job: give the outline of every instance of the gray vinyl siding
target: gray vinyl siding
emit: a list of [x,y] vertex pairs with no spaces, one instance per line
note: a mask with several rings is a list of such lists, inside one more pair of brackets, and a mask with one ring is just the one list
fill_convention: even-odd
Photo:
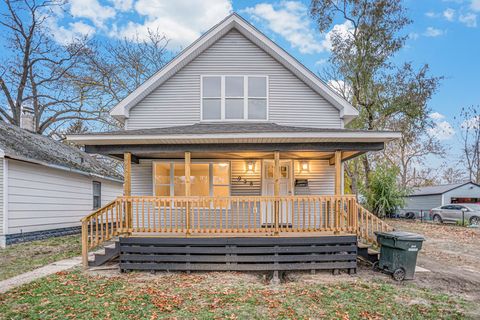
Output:
[[298,161],[294,161],[295,175],[295,179],[308,179],[308,187],[295,187],[295,195],[334,195],[335,175],[335,167],[329,164],[328,160],[309,160],[309,172],[300,172],[300,165]]
[[80,219],[93,211],[93,204],[92,181],[98,181],[102,183],[101,194],[103,205],[122,194],[122,184],[102,179],[95,179],[79,174],[29,163],[14,160],[10,160],[8,168],[8,190],[9,212],[8,218],[9,234],[21,233],[76,226],[80,226]]
[[231,196],[260,196],[262,191],[261,176],[261,161],[255,161],[255,172],[246,172],[246,161],[242,160],[235,160],[231,162]]
[[4,163],[5,159],[2,157],[0,157],[0,234],[4,234]]
[[442,195],[425,195],[427,196],[422,196],[406,197],[405,200],[405,204],[404,209],[419,210],[429,210],[431,209],[442,205]]
[[284,125],[329,128],[341,128],[341,122],[339,111],[326,100],[314,91],[276,60],[237,31],[232,30],[188,64],[130,110],[130,117],[126,124],[126,129],[137,129],[186,125],[190,125],[200,121],[200,75],[248,75],[269,75],[269,121]]
[[472,183],[470,183],[465,185],[444,193],[444,204],[448,204],[451,203],[451,198],[453,197],[470,198],[480,198],[480,187]]
[[139,164],[132,164],[131,171],[131,191],[132,195],[137,196],[145,195],[149,196],[153,195],[153,178],[152,160],[143,160],[143,159],[139,161]]

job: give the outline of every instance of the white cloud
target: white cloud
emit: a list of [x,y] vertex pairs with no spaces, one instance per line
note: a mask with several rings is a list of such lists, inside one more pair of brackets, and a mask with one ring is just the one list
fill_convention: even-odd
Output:
[[480,0],[472,0],[471,4],[470,6],[473,11],[480,12]]
[[437,112],[432,112],[429,116],[433,121],[433,127],[427,129],[427,132],[430,136],[435,137],[440,140],[447,140],[451,138],[455,133],[455,131],[452,126],[448,121],[444,120],[442,120],[446,117],[442,114]]
[[473,117],[462,122],[461,127],[463,129],[477,129],[480,125],[480,116],[473,116]]
[[451,138],[455,133],[455,131],[452,126],[448,121],[439,121],[435,123],[433,127],[428,129],[427,131],[429,135],[435,137],[440,140],[447,140]]
[[93,36],[96,32],[96,29],[92,26],[81,21],[72,22],[67,24],[66,26],[62,26],[58,24],[59,20],[63,17],[63,12],[53,12],[55,13],[45,16],[45,26],[49,31],[52,38],[57,42],[62,45],[66,45],[72,42],[76,39]]
[[409,39],[416,40],[421,36],[417,33],[413,32],[409,34]]
[[424,33],[424,36],[429,37],[437,37],[442,35],[445,33],[441,30],[433,27],[428,27]]
[[90,20],[97,26],[101,27],[106,20],[114,17],[116,13],[112,7],[108,6],[103,6],[96,0],[70,0],[70,14],[75,18],[85,18]]
[[324,64],[328,61],[326,60],[328,59],[322,58],[320,59],[315,62],[315,66],[319,66]]
[[330,51],[332,48],[332,43],[335,37],[339,37],[341,39],[345,39],[349,38],[352,34],[353,24],[349,21],[345,21],[344,23],[335,25],[326,35],[325,38],[324,44]]
[[472,13],[467,13],[467,14],[459,16],[459,21],[464,24],[468,27],[473,27],[473,28],[477,26],[477,15]]
[[178,49],[191,43],[203,33],[231,13],[232,7],[230,0],[206,0],[200,1],[178,0],[173,1],[151,0],[139,0],[134,5],[134,9],[140,16],[144,17],[144,21],[140,23],[130,21],[126,25],[120,26],[112,26],[110,36],[121,38],[125,37],[132,39],[136,38],[145,39],[148,35],[149,30],[159,31],[164,34],[169,40],[169,47],[172,49]]
[[425,15],[426,16],[430,18],[434,18],[438,16],[438,14],[434,12],[430,11],[428,12],[426,12]]
[[437,112],[434,112],[430,114],[429,117],[434,120],[440,120],[445,118],[446,117],[442,114]]
[[321,40],[316,37],[316,32],[312,25],[311,19],[308,15],[308,9],[302,2],[284,1],[275,6],[269,3],[261,3],[257,4],[253,7],[249,7],[243,10],[251,16],[254,21],[264,23],[268,29],[278,34],[288,41],[292,47],[298,49],[301,53],[305,53],[309,54],[322,52],[328,50],[326,42]]
[[346,100],[351,101],[351,99],[353,95],[353,91],[350,85],[346,83],[342,80],[329,80],[327,84],[336,92],[341,96],[345,98]]
[[451,21],[453,21],[455,16],[455,10],[450,8],[447,8],[447,9],[443,11],[443,16],[446,20]]
[[123,12],[128,11],[133,8],[133,0],[110,0],[116,10],[123,11]]

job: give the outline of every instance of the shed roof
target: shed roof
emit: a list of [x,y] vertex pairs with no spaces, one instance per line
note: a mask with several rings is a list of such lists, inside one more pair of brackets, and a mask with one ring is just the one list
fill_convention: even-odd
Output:
[[0,121],[0,151],[4,156],[15,159],[54,167],[58,167],[69,170],[91,175],[108,178],[119,181],[123,180],[122,176],[109,166],[96,159],[90,155],[74,147],[41,135],[32,133],[13,125]]
[[473,184],[471,185],[480,186],[472,182],[463,182],[461,183],[448,184],[432,186],[421,187],[415,188],[409,196],[421,196],[434,195],[443,194],[447,192],[468,184]]

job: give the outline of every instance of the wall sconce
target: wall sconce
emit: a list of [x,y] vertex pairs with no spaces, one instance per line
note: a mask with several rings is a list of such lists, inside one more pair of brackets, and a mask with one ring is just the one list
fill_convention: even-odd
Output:
[[247,170],[245,171],[253,173],[255,170],[255,161],[247,161]]
[[308,172],[309,170],[309,162],[307,161],[301,161],[300,164],[300,171],[303,172]]

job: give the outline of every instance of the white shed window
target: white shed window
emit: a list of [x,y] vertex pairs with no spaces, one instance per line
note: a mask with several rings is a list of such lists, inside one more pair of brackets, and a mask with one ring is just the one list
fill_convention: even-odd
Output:
[[267,76],[250,76],[233,75],[229,76],[201,76],[202,86],[202,120],[207,121],[219,121],[230,120],[234,121],[243,120],[267,120],[268,116],[268,80]]

